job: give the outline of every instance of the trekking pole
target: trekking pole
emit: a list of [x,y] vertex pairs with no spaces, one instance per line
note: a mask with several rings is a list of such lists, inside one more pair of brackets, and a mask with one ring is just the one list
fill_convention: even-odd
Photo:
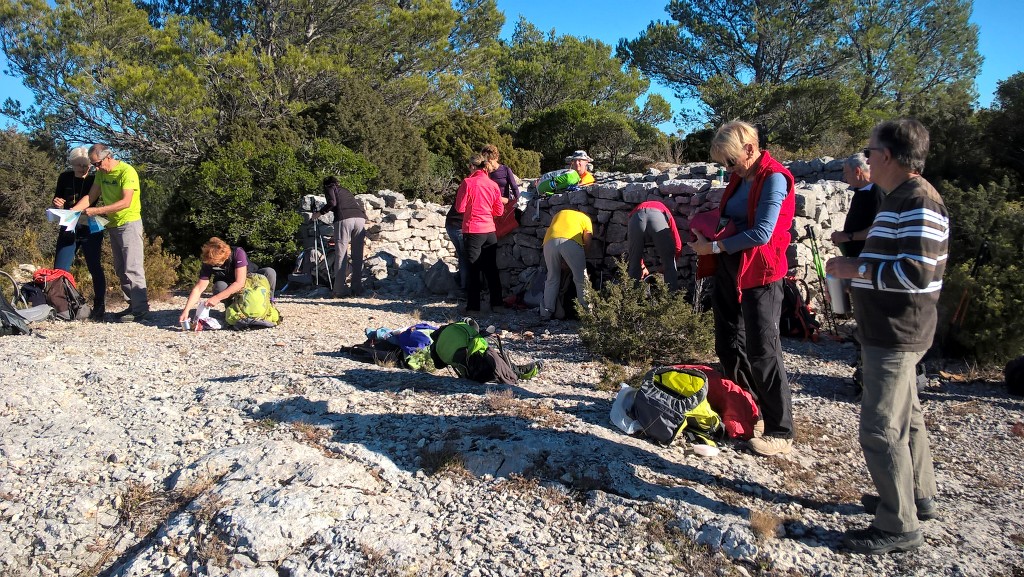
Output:
[[816,234],[812,226],[809,224],[804,226],[811,241],[811,246],[813,262],[817,277],[819,286],[819,290],[826,315],[826,321],[830,328],[830,332],[835,336],[838,336],[837,323],[831,305],[828,300],[826,294],[826,284],[824,268],[818,247]]
[[[333,291],[333,284],[330,271],[331,265],[326,249],[326,246],[323,237],[319,231],[319,227],[315,227],[315,231],[316,235],[314,240],[315,246],[318,241],[320,253],[323,257],[325,265],[325,272],[328,282],[329,288]],[[319,280],[318,271],[319,273],[319,264],[318,262],[316,267],[317,277],[317,285]]]

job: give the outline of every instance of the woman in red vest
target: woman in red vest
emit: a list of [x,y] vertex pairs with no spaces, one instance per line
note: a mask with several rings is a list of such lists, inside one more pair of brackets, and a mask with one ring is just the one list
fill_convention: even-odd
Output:
[[718,235],[712,240],[695,230],[697,240],[689,245],[698,253],[698,277],[714,276],[713,309],[715,321],[716,350],[728,378],[746,387],[754,393],[763,418],[763,433],[750,441],[751,450],[762,455],[789,454],[794,437],[790,389],[783,361],[778,325],[783,297],[782,281],[788,270],[787,252],[795,209],[794,179],[789,171],[760,147],[757,130],[747,122],[731,121],[718,130],[711,144],[711,157],[732,173],[720,205],[721,217]]

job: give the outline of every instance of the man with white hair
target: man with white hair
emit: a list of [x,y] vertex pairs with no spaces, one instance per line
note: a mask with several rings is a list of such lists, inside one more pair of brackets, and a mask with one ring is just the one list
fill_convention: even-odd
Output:
[[576,150],[573,154],[565,158],[568,167],[576,172],[580,176],[580,180],[577,186],[587,186],[595,183],[595,179],[590,170],[591,168],[589,163],[593,162],[593,158],[589,157],[585,150]]
[[872,223],[884,198],[884,191],[870,180],[871,173],[866,157],[861,151],[845,159],[843,167],[843,179],[854,191],[843,229],[832,233],[831,240],[841,251],[844,256],[855,257],[859,256]]

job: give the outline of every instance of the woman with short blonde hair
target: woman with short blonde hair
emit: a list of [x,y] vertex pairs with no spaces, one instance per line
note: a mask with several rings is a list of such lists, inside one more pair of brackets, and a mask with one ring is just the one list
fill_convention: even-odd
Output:
[[[89,316],[90,320],[102,320],[105,313],[105,301],[106,283],[104,270],[101,261],[103,229],[90,233],[88,217],[82,216],[76,229],[58,231],[53,268],[70,272],[76,254],[81,247],[92,282],[94,291],[94,305]],[[53,207],[57,209],[70,209],[83,198],[88,196],[93,186],[94,180],[88,156],[88,147],[81,146],[72,149],[68,156],[68,163],[71,169],[60,174],[52,202]]]
[[790,388],[783,360],[778,323],[781,313],[784,278],[788,270],[787,253],[795,210],[794,180],[789,171],[766,151],[760,149],[757,129],[745,122],[732,120],[719,128],[711,143],[711,157],[730,171],[731,176],[720,204],[719,226],[711,240],[695,229],[697,240],[689,244],[698,255],[698,277],[714,276],[712,306],[715,323],[715,348],[727,377],[754,392],[763,422],[763,434],[750,440],[750,449],[761,455],[788,454],[792,448],[794,434]]

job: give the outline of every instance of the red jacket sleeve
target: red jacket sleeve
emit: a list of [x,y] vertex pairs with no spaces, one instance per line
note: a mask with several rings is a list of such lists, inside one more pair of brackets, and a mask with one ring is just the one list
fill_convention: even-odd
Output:
[[665,216],[667,216],[669,225],[672,232],[675,243],[676,252],[675,253],[676,257],[681,256],[682,250],[682,244],[681,240],[674,217],[670,212]]
[[464,179],[459,187],[454,205],[456,211],[464,214],[467,207],[467,189],[468,189],[466,180]]

